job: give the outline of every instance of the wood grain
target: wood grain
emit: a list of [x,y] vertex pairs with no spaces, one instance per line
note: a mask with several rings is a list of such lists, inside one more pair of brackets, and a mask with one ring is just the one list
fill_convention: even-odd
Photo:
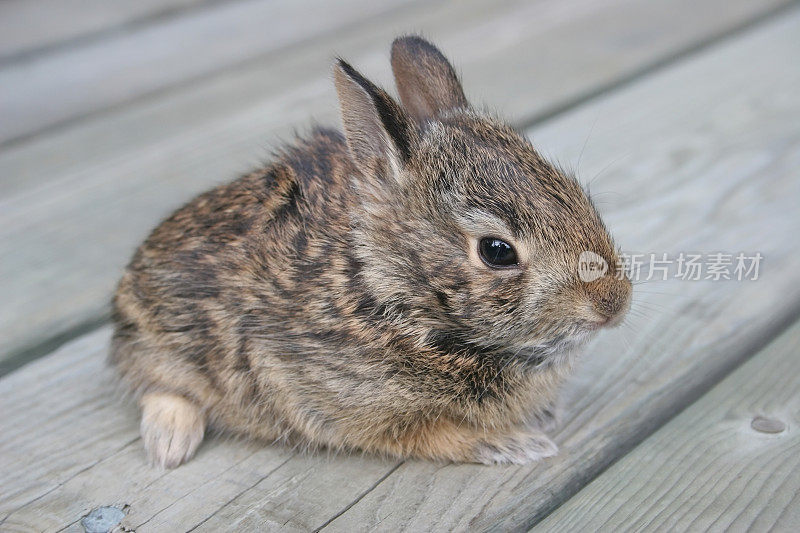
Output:
[[43,50],[101,34],[105,35],[112,31],[118,31],[127,26],[179,13],[186,9],[209,3],[214,0],[142,0],[134,1],[78,0],[4,0],[0,5],[0,63],[12,60],[19,60],[21,56],[28,57]]
[[800,229],[799,197],[800,137],[795,121],[800,112],[800,71],[795,67],[800,13],[794,13],[567,114],[531,132],[539,147],[564,161],[580,161],[581,175],[594,179],[592,189],[616,194],[595,196],[620,243],[629,251],[761,251],[765,258],[760,279],[752,282],[672,281],[637,286],[636,311],[628,328],[605,333],[594,343],[565,390],[563,424],[555,436],[563,451],[557,458],[526,467],[489,467],[409,462],[398,464],[369,457],[302,456],[277,447],[260,448],[217,439],[205,444],[194,462],[164,475],[146,468],[136,430],[136,414],[111,400],[113,386],[101,367],[108,338],[107,328],[86,336],[0,380],[0,518],[7,529],[53,530],[76,523],[96,506],[128,505],[123,525],[140,531],[185,529],[197,525],[199,530],[232,530],[255,526],[293,529],[378,530],[461,530],[510,529],[532,525],[764,345],[799,310],[800,274],[791,244]]
[[441,45],[463,72],[466,88],[476,102],[490,101],[519,124],[548,113],[662,61],[777,7],[784,1],[720,0],[658,0],[645,3],[628,0],[537,3],[466,1],[416,6],[389,18],[301,46],[193,86],[155,98],[0,151],[0,266],[0,291],[5,297],[0,313],[0,361],[19,360],[41,353],[52,337],[63,336],[103,317],[110,292],[133,248],[160,219],[195,194],[259,163],[281,137],[288,137],[311,116],[323,122],[335,122],[337,108],[328,74],[332,52],[345,55],[372,77],[389,85],[388,46],[393,35],[411,29],[420,30]]
[[53,125],[194,79],[326,33],[339,30],[348,25],[365,24],[372,15],[387,14],[410,0],[386,0],[366,3],[356,0],[346,0],[333,3],[322,0],[242,0],[235,2],[218,3],[204,9],[188,11],[185,16],[160,19],[151,24],[83,45],[60,49],[0,68],[0,112],[5,118],[0,124],[0,144],[35,133]]
[[[533,531],[622,531],[629,530],[672,531],[796,531],[800,522],[800,379],[797,372],[800,323],[796,324],[684,412],[640,445],[537,526]],[[774,427],[761,427],[756,421],[772,420]]]

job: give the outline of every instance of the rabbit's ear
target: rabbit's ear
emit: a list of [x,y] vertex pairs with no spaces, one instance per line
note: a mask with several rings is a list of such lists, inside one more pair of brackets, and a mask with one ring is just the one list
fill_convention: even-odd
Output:
[[443,54],[432,44],[417,36],[405,36],[395,40],[392,46],[391,61],[394,76],[402,104],[417,121],[422,122],[433,119],[442,112],[452,109],[469,107],[460,82],[452,66]]
[[402,108],[384,91],[374,85],[343,60],[339,60],[334,70],[335,84],[339,99],[346,140],[350,153],[362,172],[371,176],[382,173],[384,168],[397,174],[409,157],[415,144],[416,130]]

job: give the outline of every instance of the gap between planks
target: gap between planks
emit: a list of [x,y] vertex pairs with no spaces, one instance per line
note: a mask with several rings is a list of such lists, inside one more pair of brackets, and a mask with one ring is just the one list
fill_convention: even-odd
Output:
[[619,448],[619,454],[606,464],[601,466],[580,479],[580,483],[576,483],[560,493],[557,498],[553,499],[550,505],[534,515],[520,529],[524,530],[533,528],[543,522],[563,505],[574,497],[579,496],[582,490],[604,474],[616,464],[636,451],[649,438],[689,409],[727,378],[740,369],[769,346],[778,338],[790,331],[800,320],[800,300],[795,309],[766,329],[742,350],[742,356],[732,361],[730,365],[714,374],[672,406],[671,410],[665,410],[660,417],[652,419],[650,424],[643,427],[641,433],[621,444]]
[[[800,405],[800,377],[794,367],[800,335],[800,322],[794,322],[756,354],[689,407],[538,524],[534,531],[591,531],[650,530],[789,531],[797,528],[800,517],[798,466],[796,449],[800,443],[797,425]],[[759,427],[755,422],[766,417],[772,424]]]
[[[124,32],[131,32],[159,21],[175,18],[199,9],[205,9],[219,3],[228,3],[244,0],[189,0],[185,2],[175,2],[167,1],[161,2],[161,8],[121,17],[117,20],[102,27],[88,27],[83,30],[64,33],[58,40],[25,46],[18,43],[9,47],[13,50],[7,53],[0,53],[0,68],[27,61],[37,56],[57,51],[62,51],[100,41]],[[37,0],[37,8],[47,10],[46,3]],[[14,9],[7,6],[13,2],[6,1],[6,5],[2,9]],[[83,4],[82,8],[92,8]],[[14,23],[22,23],[26,21],[18,21]],[[14,19],[13,15],[7,19]]]
[[609,93],[625,87],[641,79],[664,69],[691,56],[735,38],[763,24],[767,24],[781,16],[790,12],[800,4],[800,0],[791,0],[790,3],[774,6],[748,20],[743,21],[739,24],[713,34],[671,54],[655,60],[609,83],[600,85],[594,89],[575,96],[560,104],[520,119],[517,128],[522,129],[527,129],[556,117],[560,114],[568,111]]

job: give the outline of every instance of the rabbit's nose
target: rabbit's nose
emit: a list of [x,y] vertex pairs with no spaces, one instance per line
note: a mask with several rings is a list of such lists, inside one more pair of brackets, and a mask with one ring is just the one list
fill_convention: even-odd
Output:
[[599,316],[599,325],[608,326],[614,326],[619,324],[624,317],[630,305],[632,289],[629,279],[620,279],[610,276],[606,276],[592,282],[593,301],[594,309]]

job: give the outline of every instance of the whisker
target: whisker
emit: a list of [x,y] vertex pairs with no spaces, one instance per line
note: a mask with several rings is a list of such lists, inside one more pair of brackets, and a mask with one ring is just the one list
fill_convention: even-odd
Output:
[[580,168],[580,163],[586,147],[596,125],[599,118],[600,117],[596,117],[592,124],[588,133],[585,139],[579,154],[575,167],[576,175]]

